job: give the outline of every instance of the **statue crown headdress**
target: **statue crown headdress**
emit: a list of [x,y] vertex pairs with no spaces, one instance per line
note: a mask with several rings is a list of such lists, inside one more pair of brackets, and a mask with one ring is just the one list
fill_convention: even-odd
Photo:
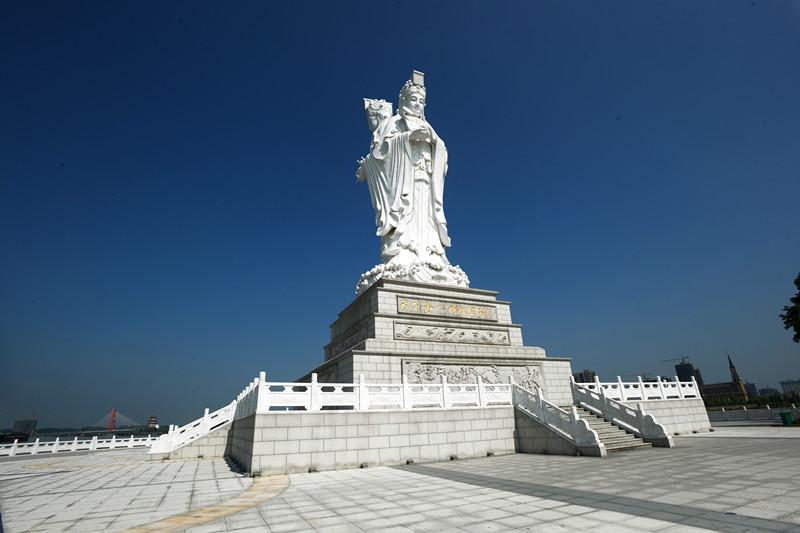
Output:
[[424,73],[414,70],[413,69],[411,78],[405,84],[401,90],[399,96],[401,101],[409,94],[413,91],[421,92],[425,97],[426,93],[426,89],[424,85]]

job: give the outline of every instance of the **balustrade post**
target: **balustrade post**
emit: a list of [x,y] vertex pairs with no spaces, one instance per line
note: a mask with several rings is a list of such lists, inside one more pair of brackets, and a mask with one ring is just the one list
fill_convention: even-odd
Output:
[[209,408],[205,408],[203,418],[201,424],[201,435],[207,434],[210,428]]
[[76,436],[73,441],[70,452],[71,451],[74,452],[77,450],[78,442],[78,437]]
[[89,450],[92,451],[96,450],[97,448],[97,442],[98,438],[97,436],[93,436],[90,445]]
[[646,394],[644,383],[642,379],[642,376],[637,376],[637,378],[640,394],[642,400],[647,400],[647,392]]
[[602,398],[602,412],[601,414],[604,419],[609,420],[613,418],[611,415],[611,409],[610,402],[613,400],[607,396],[608,395],[603,394],[601,400]]
[[257,396],[255,413],[266,413],[269,411],[270,403],[270,391],[265,379],[266,376],[265,372],[262,372],[260,378],[263,377],[264,379],[260,379],[258,387],[258,394]]
[[594,380],[595,381],[595,385],[598,391],[599,392],[602,388],[602,386],[599,378],[596,374]]
[[657,380],[659,392],[661,399],[667,399],[666,388],[667,390],[667,385],[662,380],[660,376],[657,376]]
[[674,381],[675,381],[678,392],[678,397],[683,400],[683,394],[681,382],[679,381],[678,376],[674,376]]
[[57,453],[59,445],[60,437],[59,438],[58,436],[54,442],[53,448],[51,453]]
[[134,435],[131,435],[129,440],[128,443],[128,448],[132,448],[134,444]]
[[477,376],[476,381],[477,385],[478,397],[478,403],[479,407],[486,407],[487,403],[486,398],[486,392],[482,380],[481,376]]
[[358,381],[358,405],[355,410],[365,411],[369,409],[368,390],[365,383],[365,379],[363,374],[359,374]]
[[766,405],[767,417],[768,419],[772,419],[772,411],[769,405]]
[[9,455],[11,457],[15,456],[17,451],[18,443],[18,439],[14,439],[14,441],[10,450]]
[[623,383],[620,376],[617,376],[617,380],[618,390],[620,398],[620,401],[626,401],[627,399],[625,396],[624,388]]
[[36,438],[33,449],[31,455],[36,455],[38,452],[40,440],[39,438]]
[[309,397],[308,399],[309,405],[307,408],[311,411],[316,411],[320,410],[319,399],[319,392],[318,378],[316,373],[312,373],[311,378],[311,383],[309,389]]
[[641,434],[643,435],[644,423],[644,417],[645,413],[643,405],[643,403],[637,403],[637,416],[639,424],[639,428],[638,428]]
[[792,411],[793,419],[800,419],[799,412],[798,414],[798,409],[795,405],[794,403],[791,404],[792,408]]
[[113,450],[115,449],[116,445],[116,435],[112,435],[112,438],[110,444],[110,449]]
[[408,382],[407,375],[403,374],[401,378],[402,383],[401,388],[401,409],[406,410],[411,409],[412,405],[412,401],[410,388]]
[[259,376],[258,378],[254,378],[252,385],[252,391],[250,401],[250,411],[255,414],[258,404],[258,394],[260,390],[260,385],[261,381]]
[[745,413],[745,420],[750,420],[750,413],[747,409],[746,406],[743,406],[743,409]]
[[446,375],[440,376],[440,380],[442,392],[442,408],[450,408],[449,401],[449,390]]
[[[576,407],[572,405],[569,412],[570,419],[572,430],[572,436],[573,440],[576,444],[580,444],[578,436],[579,432],[578,423],[578,419],[579,419]],[[542,412],[538,413],[543,422],[544,420],[544,416]],[[540,409],[541,407],[541,394],[540,396]]]

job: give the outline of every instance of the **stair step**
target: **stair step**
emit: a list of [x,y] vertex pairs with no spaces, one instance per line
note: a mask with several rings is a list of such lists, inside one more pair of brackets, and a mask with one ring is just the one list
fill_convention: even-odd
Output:
[[613,445],[611,446],[605,445],[607,452],[613,452],[631,450],[641,448],[645,448],[652,447],[652,443],[638,442],[640,443],[635,443],[628,445],[623,445],[617,446]]
[[607,452],[613,452],[652,447],[652,444],[645,442],[641,439],[621,428],[609,422],[592,412],[579,406],[577,409],[580,417],[586,420],[590,428],[594,430],[605,447]]

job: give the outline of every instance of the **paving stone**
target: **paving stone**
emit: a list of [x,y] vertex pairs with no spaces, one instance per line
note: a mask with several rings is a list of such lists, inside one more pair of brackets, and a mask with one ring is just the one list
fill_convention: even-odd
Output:
[[[715,433],[676,437],[677,448],[613,454],[604,459],[537,455],[513,455],[431,464],[292,475],[287,489],[255,485],[269,482],[268,478],[247,478],[233,471],[226,461],[215,459],[145,462],[142,450],[116,450],[77,455],[36,456],[0,462],[0,506],[5,530],[10,533],[42,532],[151,531],[159,524],[168,524],[195,533],[269,531],[484,531],[655,531],[667,533],[696,533],[700,531],[800,531],[800,467],[796,462],[797,438],[784,431],[779,437],[756,426],[730,428],[722,426]],[[232,514],[216,517],[223,510]]]

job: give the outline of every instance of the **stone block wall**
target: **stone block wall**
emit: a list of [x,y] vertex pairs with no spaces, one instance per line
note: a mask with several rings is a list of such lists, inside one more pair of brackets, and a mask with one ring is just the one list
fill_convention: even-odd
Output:
[[229,423],[218,428],[204,436],[171,452],[165,453],[149,453],[147,457],[147,461],[159,461],[167,459],[185,459],[208,458],[222,458],[230,455],[232,442],[231,424]]
[[169,459],[184,459],[207,458],[216,457],[221,458],[230,455],[230,445],[232,441],[232,435],[229,435],[231,426],[229,423],[211,432],[207,435],[196,440],[187,445],[177,449],[169,454]]
[[517,430],[515,441],[517,452],[535,454],[544,453],[558,455],[576,455],[578,450],[574,444],[559,436],[525,414],[515,409],[515,422]]
[[542,360],[542,371],[545,382],[544,391],[546,399],[552,403],[563,408],[569,406],[573,405],[573,399],[571,385],[572,370],[569,359],[561,359],[547,358]]
[[669,400],[651,400],[643,402],[628,401],[624,403],[633,409],[637,409],[637,404],[642,402],[645,413],[653,416],[656,421],[664,426],[668,434],[683,434],[695,432],[706,432],[710,430],[711,425],[702,399],[673,399]]
[[447,460],[453,455],[462,458],[481,457],[492,451],[496,456],[515,452],[515,428],[514,409],[509,406],[483,408],[431,409],[360,412],[279,412],[249,416],[234,422],[231,456],[245,471],[269,475],[305,472],[314,467],[317,471],[356,468],[363,464],[371,466],[402,464],[409,460],[416,462],[429,462]]

